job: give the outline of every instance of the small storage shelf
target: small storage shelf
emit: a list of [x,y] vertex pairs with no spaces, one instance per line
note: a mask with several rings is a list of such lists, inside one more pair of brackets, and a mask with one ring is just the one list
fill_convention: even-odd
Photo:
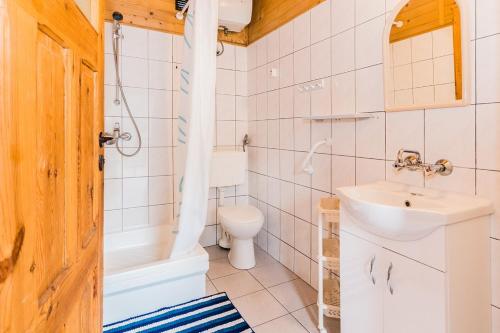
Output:
[[337,274],[338,276],[340,267],[339,252],[339,239],[337,236],[333,236],[333,238],[329,239],[323,239],[323,266],[324,268]]
[[309,116],[302,118],[306,120],[319,121],[324,121],[329,120],[333,121],[348,120],[356,120],[373,118],[377,118],[377,115],[375,115],[368,113],[360,113],[356,114],[339,114],[335,115],[313,116]]
[[340,273],[340,253],[339,230],[339,212],[340,204],[338,198],[322,198],[318,206],[318,289],[318,329],[322,332],[326,332],[323,323],[323,315],[335,318],[340,318],[340,282],[338,277]]

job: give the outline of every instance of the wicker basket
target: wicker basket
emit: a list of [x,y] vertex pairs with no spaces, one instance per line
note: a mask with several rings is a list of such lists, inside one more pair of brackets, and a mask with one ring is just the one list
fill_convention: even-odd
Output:
[[329,239],[323,239],[323,256],[326,257],[324,263],[324,268],[325,268],[338,274],[340,273],[339,247],[339,239],[337,236],[333,236],[333,238]]
[[329,317],[340,318],[340,283],[337,277],[330,278],[324,279],[323,286],[324,284],[323,297],[323,301],[325,305],[325,310],[324,314]]
[[333,238],[329,239],[323,239],[323,255],[329,257],[339,258],[339,253],[340,255],[339,248],[339,239],[337,236],[333,236]]

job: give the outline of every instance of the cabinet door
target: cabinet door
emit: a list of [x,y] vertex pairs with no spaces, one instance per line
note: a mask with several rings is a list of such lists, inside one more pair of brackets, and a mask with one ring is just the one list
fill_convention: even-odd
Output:
[[445,290],[445,274],[439,271],[392,252],[385,250],[388,263],[385,272],[384,282],[386,286],[384,296],[384,333],[446,333]]
[[341,331],[347,333],[382,333],[383,329],[383,295],[385,282],[382,272],[384,252],[380,247],[345,232],[341,232],[340,248],[341,267],[340,271],[341,279]]

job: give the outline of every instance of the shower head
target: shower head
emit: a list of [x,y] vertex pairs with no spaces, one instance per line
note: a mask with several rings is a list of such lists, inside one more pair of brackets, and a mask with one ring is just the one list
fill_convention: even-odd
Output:
[[112,13],[113,20],[118,21],[118,22],[123,20],[123,16],[122,13],[116,11]]

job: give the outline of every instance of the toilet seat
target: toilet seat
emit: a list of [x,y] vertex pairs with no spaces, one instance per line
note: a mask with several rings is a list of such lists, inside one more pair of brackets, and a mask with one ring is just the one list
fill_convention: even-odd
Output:
[[236,206],[225,206],[219,208],[219,213],[224,222],[238,224],[257,223],[263,220],[264,217],[261,211],[255,207],[248,205],[240,205]]

